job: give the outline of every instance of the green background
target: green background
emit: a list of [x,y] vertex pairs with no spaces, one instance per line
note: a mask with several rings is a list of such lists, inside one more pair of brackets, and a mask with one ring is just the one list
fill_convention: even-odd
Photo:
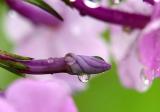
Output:
[[127,89],[122,86],[118,78],[118,76],[116,72],[116,67],[114,66],[112,67],[114,68],[110,71],[104,74],[100,75],[89,82],[89,87],[86,91],[79,93],[74,97],[79,110],[81,111],[79,112],[159,112],[160,110],[160,82],[159,80],[155,80],[152,86],[147,92],[143,93],[139,93],[133,90]]
[[[146,93],[139,93],[133,90],[127,89],[125,88],[121,85],[116,72],[116,66],[113,64],[112,70],[100,75],[93,79],[89,81],[89,87],[87,90],[80,93],[77,93],[74,97],[76,104],[80,112],[159,112],[160,110],[160,82],[157,78],[154,82],[152,86]],[[7,39],[3,29],[3,17],[6,8],[5,7],[4,8],[2,2],[0,5],[0,49],[11,51],[13,47],[12,43],[8,40]],[[0,68],[0,88],[3,89],[13,80],[17,78],[17,76],[6,71]],[[123,65],[126,66],[128,65]]]

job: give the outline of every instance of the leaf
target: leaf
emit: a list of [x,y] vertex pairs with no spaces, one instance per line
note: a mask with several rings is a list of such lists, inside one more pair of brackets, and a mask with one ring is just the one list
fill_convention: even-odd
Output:
[[41,0],[27,0],[27,2],[32,4],[46,11],[56,17],[60,20],[63,21],[63,17],[62,19],[61,15],[59,15],[57,11],[56,11],[50,6],[45,2]]

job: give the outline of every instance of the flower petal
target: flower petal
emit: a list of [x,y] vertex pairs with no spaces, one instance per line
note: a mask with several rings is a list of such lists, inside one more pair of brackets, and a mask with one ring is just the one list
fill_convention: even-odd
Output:
[[125,87],[132,88],[137,90],[141,92],[143,92],[147,90],[150,86],[150,84],[149,83],[145,83],[145,80],[143,80],[143,75],[146,75],[144,74],[143,73],[143,66],[140,62],[138,58],[137,51],[135,46],[132,46],[132,47],[129,51],[125,58],[123,60],[122,59],[118,65],[119,74],[121,79],[121,81]]
[[160,75],[160,48],[159,50],[160,46],[160,37],[159,39],[160,33],[159,35],[160,29],[160,22],[159,20],[155,20],[153,21],[148,25],[146,27],[143,31],[141,35],[140,36],[139,41],[138,45],[139,43],[139,55],[142,62],[145,67],[146,71],[148,71],[147,78],[148,76],[149,80],[153,80],[155,77],[159,77]]
[[68,87],[65,83],[60,81],[61,80],[40,81],[27,79],[23,79],[16,82],[8,89],[6,93],[6,97],[11,104],[19,111],[17,112],[55,112],[59,112],[59,110],[61,110],[63,103],[63,102],[67,100],[70,92],[69,91]]
[[0,112],[18,112],[12,107],[13,106],[9,104],[5,99],[1,98],[0,99]]
[[66,101],[64,103],[63,107],[60,112],[77,112],[77,110],[74,105],[75,105],[73,99],[69,97],[68,97]]

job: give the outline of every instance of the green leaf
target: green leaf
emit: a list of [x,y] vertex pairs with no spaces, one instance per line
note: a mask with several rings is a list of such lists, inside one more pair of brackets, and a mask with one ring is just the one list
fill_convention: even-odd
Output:
[[46,11],[56,17],[60,20],[63,21],[63,17],[62,19],[61,15],[59,15],[57,11],[56,11],[50,6],[45,2],[41,0],[27,0],[27,2],[32,4]]

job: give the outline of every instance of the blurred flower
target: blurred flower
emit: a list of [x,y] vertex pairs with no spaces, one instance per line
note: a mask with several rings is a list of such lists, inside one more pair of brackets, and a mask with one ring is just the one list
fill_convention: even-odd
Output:
[[[150,16],[152,15],[151,22],[143,29],[131,29],[128,27],[122,26],[110,25],[111,35],[111,43],[110,45],[111,51],[118,66],[118,69],[121,81],[123,85],[129,88],[133,88],[139,91],[146,91],[150,86],[154,78],[159,76],[159,54],[158,45],[155,48],[155,40],[157,44],[158,44],[157,38],[153,38],[158,34],[159,30],[159,25],[156,30],[152,30],[152,26],[156,26],[154,25],[160,22],[155,22],[155,18],[159,17],[159,7],[156,3],[155,7],[150,5],[142,1],[128,0],[119,5],[112,5],[116,10],[120,10],[128,12],[131,14],[134,13]],[[49,25],[41,26],[43,25],[33,26],[31,24],[32,32],[27,35],[23,40],[18,42],[17,52],[21,54],[30,56],[34,57],[45,58],[51,56],[59,57],[63,55],[68,52],[72,52],[77,54],[94,55],[98,55],[103,57],[103,58],[107,57],[108,53],[107,47],[101,39],[97,38],[102,31],[105,27],[105,24],[92,19],[87,17],[81,17],[78,12],[67,7],[65,7],[63,3],[58,1],[54,1],[46,0],[47,3],[51,5],[56,9],[56,8],[63,17],[65,21],[63,23],[59,23],[55,26],[47,26]],[[67,77],[62,74],[54,75],[57,77],[68,81],[74,90],[80,89],[84,86],[73,76]],[[152,13],[153,7],[156,9],[153,15]],[[35,50],[40,50],[40,52],[35,54]],[[8,29],[12,29],[12,26],[8,25]],[[147,43],[152,46],[143,46]],[[121,21],[124,17],[119,17]],[[12,23],[9,18],[9,23]],[[147,29],[151,28],[151,30]],[[53,38],[49,38],[53,36]]]
[[155,4],[154,9],[152,16],[152,20],[146,27],[142,32],[139,38],[138,49],[139,47],[139,53],[140,59],[144,66],[144,73],[143,75],[145,76],[149,83],[153,83],[152,82],[155,78],[160,77],[160,48],[160,37],[159,39],[160,33],[160,19],[159,21],[160,15],[159,13],[160,9],[160,3],[156,3],[158,4]]
[[5,92],[1,97],[0,95],[0,112],[77,112],[76,108],[72,99],[70,95],[69,89],[63,81],[58,80],[40,81],[28,79],[21,79],[12,84]]
[[[145,74],[144,67],[145,69],[146,64],[144,63],[139,59],[145,51],[144,49],[140,51],[138,49],[138,43],[140,36],[141,33],[141,36],[144,29],[140,30],[136,29],[126,29],[128,28],[112,25],[111,28],[111,50],[114,57],[118,65],[118,69],[121,81],[123,84],[125,86],[129,88],[133,88],[137,90],[142,92],[147,90],[150,86],[151,84]],[[141,1],[129,0],[128,0],[118,7],[121,10],[139,13],[147,15],[151,15],[153,8],[152,6],[146,3]],[[142,43],[139,45],[146,49],[146,51],[147,51],[151,44],[143,43]],[[149,62],[149,58],[145,58],[147,62]],[[154,52],[154,50],[152,49],[153,50],[152,52]],[[151,54],[151,51],[150,53],[147,54]],[[148,47],[145,46],[147,45]]]
[[[16,37],[16,44],[17,42],[16,52],[22,55],[38,58],[59,57],[63,57],[66,53],[71,52],[77,54],[83,54],[91,56],[97,55],[107,60],[108,60],[108,50],[106,45],[104,41],[100,38],[102,33],[106,26],[104,23],[88,17],[81,17],[81,16],[77,11],[72,9],[68,7],[62,2],[58,0],[50,1],[52,0],[46,0],[46,2],[52,6],[63,16],[64,20],[64,22],[58,24],[54,26],[55,25],[39,25],[41,24],[35,25],[31,24],[28,20],[26,20],[18,15],[14,12],[10,12],[7,22],[7,30],[11,38],[12,37]],[[76,76],[70,76],[62,73],[60,74],[54,74],[54,78],[58,78],[63,79],[69,83],[73,90],[78,90],[83,88],[84,84],[80,82]],[[15,31],[15,27],[19,24],[18,27],[24,29],[16,29]],[[25,25],[28,28],[24,28]]]

